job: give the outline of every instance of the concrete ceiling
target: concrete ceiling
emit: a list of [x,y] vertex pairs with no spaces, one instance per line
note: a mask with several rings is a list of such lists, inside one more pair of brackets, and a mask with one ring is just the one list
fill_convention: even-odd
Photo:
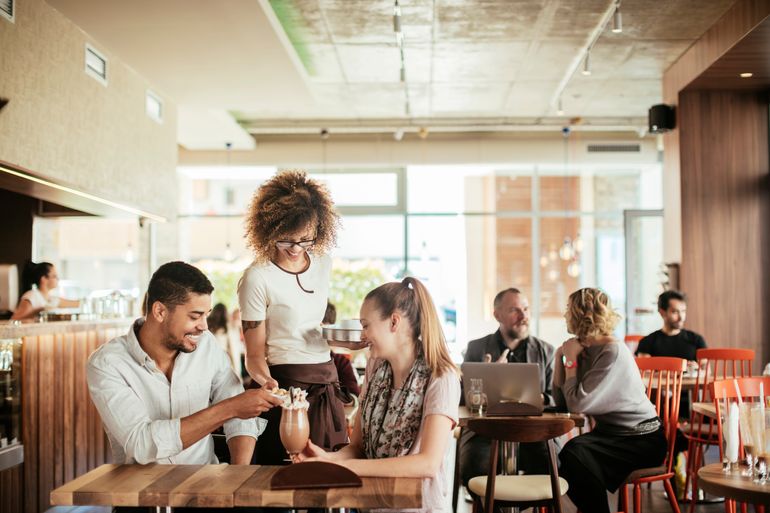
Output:
[[[607,126],[644,125],[648,106],[661,102],[661,80],[663,72],[728,9],[733,0],[622,0],[623,32],[599,31],[615,0],[401,0],[406,85],[400,82],[400,60],[393,30],[393,0],[231,0],[213,3],[200,0],[135,0],[47,0],[51,4],[147,78],[183,109],[227,111],[251,133],[311,132],[321,126],[335,126],[339,130],[379,130],[386,126],[455,125],[459,126],[560,125],[568,118],[582,117],[586,125],[600,122]],[[591,76],[580,74],[583,52],[595,33],[599,35],[591,52]],[[563,116],[557,113],[557,100],[562,89]],[[404,112],[407,92],[411,113]]]

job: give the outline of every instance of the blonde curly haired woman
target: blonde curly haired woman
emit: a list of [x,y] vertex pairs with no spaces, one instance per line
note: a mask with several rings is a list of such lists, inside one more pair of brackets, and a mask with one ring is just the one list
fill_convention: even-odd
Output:
[[[253,385],[272,389],[278,386],[288,389],[291,385],[308,391],[310,435],[313,442],[329,450],[347,441],[347,431],[341,392],[336,368],[330,356],[330,347],[320,331],[327,304],[332,260],[327,253],[335,244],[339,218],[328,190],[320,183],[308,177],[303,170],[286,170],[278,173],[261,185],[255,193],[246,215],[246,239],[254,254],[254,262],[245,271],[238,285],[238,292],[246,350],[246,368],[253,381]],[[258,439],[254,462],[262,464],[282,464],[287,457],[279,438],[280,409],[274,409],[262,416],[269,421],[265,431]]]
[[665,457],[667,446],[663,428],[653,405],[646,396],[645,389],[633,357],[629,350],[611,335],[621,317],[613,310],[609,297],[603,291],[593,288],[585,288],[570,294],[565,315],[568,332],[576,336],[564,342],[556,352],[553,389],[555,399],[558,407],[592,416],[597,424],[592,431],[569,441],[560,452],[560,473],[569,483],[568,496],[582,512],[610,513],[606,491],[615,492],[631,471],[660,465]]

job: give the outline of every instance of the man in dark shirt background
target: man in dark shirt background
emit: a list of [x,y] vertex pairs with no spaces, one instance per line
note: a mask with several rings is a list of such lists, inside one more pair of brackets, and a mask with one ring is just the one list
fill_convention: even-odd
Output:
[[[464,358],[464,362],[533,363],[540,365],[540,378],[544,404],[548,406],[554,405],[551,393],[553,363],[555,348],[550,344],[529,334],[530,313],[528,299],[519,289],[509,288],[498,293],[493,302],[494,315],[499,324],[499,330],[484,337],[469,342]],[[489,462],[490,440],[479,436],[467,429],[463,429],[460,442],[460,472],[463,485],[467,486],[469,480],[476,476],[487,474]],[[547,451],[544,443],[521,443],[519,449],[518,468],[529,474],[548,474]]]
[[658,299],[658,310],[663,320],[663,328],[652,333],[641,339],[636,351],[636,356],[662,356],[683,358],[692,361],[696,361],[696,353],[698,349],[706,348],[706,343],[702,336],[692,331],[684,329],[684,325],[686,317],[686,298],[683,293],[671,290],[661,294]]
[[[641,339],[636,351],[636,355],[641,357],[650,356],[660,356],[684,358],[689,361],[697,361],[696,354],[698,349],[706,348],[706,342],[702,336],[692,331],[684,329],[687,308],[685,295],[678,291],[670,290],[661,294],[658,299],[658,309],[663,321],[663,327]],[[677,428],[677,433],[674,451],[676,455],[676,473],[680,472],[683,464],[679,462],[679,454],[687,450],[688,443],[681,430]],[[688,392],[683,391],[681,395],[679,417],[684,420],[690,417],[690,398]],[[672,484],[677,492],[679,498],[683,497],[684,491],[677,484],[676,479],[672,477]]]

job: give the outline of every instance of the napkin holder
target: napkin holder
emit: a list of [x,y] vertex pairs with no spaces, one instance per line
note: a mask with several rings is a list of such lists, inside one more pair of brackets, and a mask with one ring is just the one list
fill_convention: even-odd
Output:
[[272,476],[269,487],[273,490],[319,488],[362,487],[361,478],[350,470],[343,466],[327,462],[314,461],[293,464],[283,467]]

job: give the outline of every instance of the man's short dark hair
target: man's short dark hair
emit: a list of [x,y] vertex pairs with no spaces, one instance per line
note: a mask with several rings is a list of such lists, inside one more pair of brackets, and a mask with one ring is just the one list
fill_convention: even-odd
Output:
[[151,311],[152,306],[157,300],[171,309],[186,302],[191,294],[209,295],[213,292],[214,287],[204,273],[192,265],[179,261],[173,261],[161,265],[153,274],[148,285],[147,296],[147,312]]
[[659,297],[658,300],[658,308],[661,310],[667,310],[672,299],[681,301],[686,303],[686,297],[684,293],[674,290],[664,291]]
[[517,294],[521,294],[521,291],[519,289],[511,287],[503,290],[498,293],[494,298],[493,305],[494,309],[497,309],[502,301],[506,294],[511,293]]

